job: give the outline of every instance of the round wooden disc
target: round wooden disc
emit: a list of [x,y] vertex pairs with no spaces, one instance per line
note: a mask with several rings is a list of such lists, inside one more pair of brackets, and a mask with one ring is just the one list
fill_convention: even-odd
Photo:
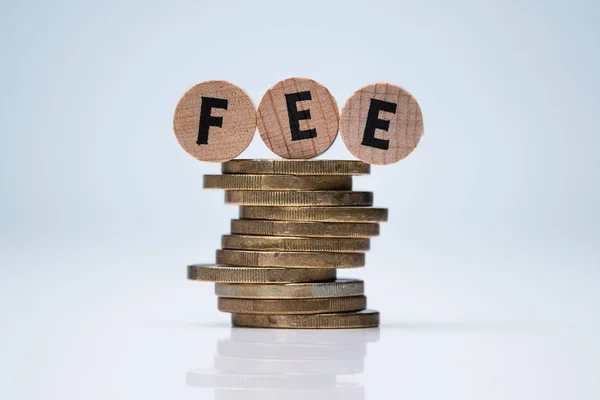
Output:
[[249,96],[240,88],[226,81],[207,81],[196,85],[186,92],[177,105],[175,112],[173,124],[175,134],[179,143],[187,153],[200,160],[205,161],[219,162],[231,160],[241,154],[249,145],[254,135],[256,128],[256,110]]
[[419,105],[415,99],[410,93],[399,87],[388,83],[377,83],[359,89],[347,100],[341,112],[340,133],[345,144],[350,152],[359,159],[370,164],[385,165],[396,163],[409,155],[417,146],[423,134],[423,119]]
[[284,158],[305,159],[316,157],[328,149],[334,141],[338,132],[339,120],[339,112],[335,100],[328,89],[313,80],[305,78],[289,78],[277,83],[265,93],[258,107],[258,130],[265,144],[275,153]]

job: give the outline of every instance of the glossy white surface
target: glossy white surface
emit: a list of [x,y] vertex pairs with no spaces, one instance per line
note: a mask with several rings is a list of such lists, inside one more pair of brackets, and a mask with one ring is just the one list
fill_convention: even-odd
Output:
[[[71,254],[52,255],[51,249],[33,253],[19,252],[8,265],[21,265],[6,279],[0,281],[0,301],[2,312],[0,375],[1,399],[92,399],[165,398],[200,399],[301,398],[310,387],[309,397],[356,399],[368,398],[465,399],[565,399],[597,399],[600,394],[598,375],[600,359],[594,297],[598,294],[596,281],[547,267],[546,275],[538,275],[538,286],[523,286],[526,275],[522,269],[499,270],[492,281],[483,279],[479,268],[471,269],[447,260],[418,270],[391,265],[369,266],[365,270],[370,307],[381,309],[383,324],[380,330],[308,331],[237,329],[229,328],[227,315],[218,313],[211,285],[186,281],[184,263],[177,264],[166,259],[145,257],[141,251],[119,255],[75,248]],[[48,256],[46,264],[26,262],[39,259],[42,253]],[[391,294],[390,284],[401,287]],[[85,258],[90,254],[97,254],[97,260]],[[528,264],[529,271],[537,270],[534,264]]]

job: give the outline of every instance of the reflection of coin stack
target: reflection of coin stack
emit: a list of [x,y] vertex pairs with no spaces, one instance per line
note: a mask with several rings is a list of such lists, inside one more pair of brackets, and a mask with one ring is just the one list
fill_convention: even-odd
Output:
[[365,398],[365,388],[360,382],[367,350],[367,343],[379,341],[379,329],[338,331],[334,332],[325,331],[265,330],[233,329],[230,338],[217,341],[217,353],[214,359],[214,368],[190,371],[187,375],[187,384],[194,387],[214,388],[216,399],[224,400],[277,399],[293,400],[298,399],[309,400],[332,399],[357,400]]
[[357,328],[379,326],[379,312],[366,309],[363,281],[353,279],[336,279],[336,268],[364,267],[364,252],[369,249],[369,238],[379,234],[379,222],[387,220],[387,209],[372,208],[373,197],[371,192],[352,191],[352,176],[369,174],[370,165],[357,161],[315,160],[234,160],[222,164],[223,175],[204,176],[204,188],[226,189],[225,198],[227,203],[240,205],[240,219],[231,221],[231,234],[222,236],[222,249],[217,251],[216,265],[192,265],[188,267],[188,277],[193,280],[216,282],[216,293],[219,297],[219,310],[232,313],[233,326],[276,328]]

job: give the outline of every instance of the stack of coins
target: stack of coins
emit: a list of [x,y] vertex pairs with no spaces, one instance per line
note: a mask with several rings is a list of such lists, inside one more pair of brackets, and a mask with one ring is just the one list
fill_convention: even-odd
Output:
[[337,279],[337,269],[363,267],[365,263],[365,251],[369,249],[370,238],[379,234],[379,222],[387,221],[387,209],[372,207],[373,193],[352,191],[352,175],[369,175],[371,165],[358,161],[334,160],[232,160],[222,164],[222,175],[204,175],[204,188],[225,190],[225,203],[240,205],[240,218],[231,221],[231,234],[222,236],[222,249],[216,251],[216,264],[189,265],[188,279],[215,282],[219,311],[232,313],[232,325],[243,327],[280,328],[365,328],[379,326],[379,312],[367,309],[363,282],[355,279]]

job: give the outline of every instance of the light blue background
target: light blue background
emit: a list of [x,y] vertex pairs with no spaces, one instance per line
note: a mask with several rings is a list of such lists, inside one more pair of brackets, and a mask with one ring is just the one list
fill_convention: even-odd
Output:
[[[227,323],[227,316],[218,313],[211,286],[185,281],[185,264],[210,261],[237,208],[223,205],[223,193],[201,189],[202,174],[219,173],[219,165],[196,162],[179,147],[172,131],[172,111],[185,90],[203,80],[224,79],[243,87],[257,105],[264,92],[279,80],[294,76],[308,76],[327,86],[341,106],[355,89],[376,81],[389,81],[408,89],[422,105],[426,133],[414,154],[394,166],[374,167],[371,176],[355,179],[355,189],[374,190],[376,205],[390,208],[390,218],[373,242],[366,269],[344,274],[365,279],[370,306],[381,310],[385,327],[453,323],[547,323],[571,326],[596,322],[600,276],[599,104],[600,5],[593,1],[423,1],[407,2],[303,1],[299,2],[187,1],[20,1],[0,4],[0,186],[0,303],[1,327],[0,392],[6,398],[81,398],[92,383],[86,371],[102,380],[109,370],[116,382],[95,392],[97,399],[136,393],[136,379],[123,378],[144,359],[124,365],[118,361],[149,330],[129,331],[127,323],[193,328],[202,336],[202,327],[183,323]],[[585,366],[571,377],[582,389],[577,398],[597,398],[598,387]],[[243,158],[275,158],[257,135]],[[353,158],[339,138],[324,158]],[[497,395],[536,394],[537,384],[521,393],[504,380]],[[170,365],[176,381],[195,365]],[[383,386],[383,391],[411,398],[413,391]],[[477,393],[457,390],[446,397],[478,398]],[[545,395],[572,393],[565,377],[564,391],[549,390]],[[164,346],[163,338],[155,335],[147,347]],[[149,379],[171,394],[170,386],[156,377]],[[381,388],[382,376],[366,377]],[[150,384],[146,397],[158,393]]]

